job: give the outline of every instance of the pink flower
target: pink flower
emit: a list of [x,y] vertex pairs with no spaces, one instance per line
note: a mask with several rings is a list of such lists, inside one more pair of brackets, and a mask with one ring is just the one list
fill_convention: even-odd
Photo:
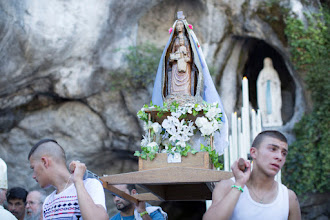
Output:
[[190,24],[187,26],[191,29],[193,29],[193,26]]
[[172,26],[169,30],[170,35],[173,29]]
[[201,44],[197,43],[197,46],[200,47],[200,45]]

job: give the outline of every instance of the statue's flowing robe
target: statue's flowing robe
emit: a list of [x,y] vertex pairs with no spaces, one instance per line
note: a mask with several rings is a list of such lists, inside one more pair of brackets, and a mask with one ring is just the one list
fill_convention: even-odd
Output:
[[[197,89],[196,96],[200,95],[205,102],[212,103],[217,103],[222,112],[222,119],[223,125],[220,132],[215,133],[214,138],[214,147],[218,154],[222,154],[224,149],[228,146],[228,122],[221,100],[219,95],[215,87],[211,77],[207,66],[205,60],[202,50],[198,41],[192,29],[189,28],[186,20],[180,20],[184,22],[184,26],[188,35],[193,55],[194,62],[199,72],[197,80]],[[164,85],[165,79],[166,61],[165,59],[167,51],[173,39],[173,38],[177,21],[176,20],[173,26],[173,30],[167,43],[163,51],[159,64],[155,81],[153,91],[152,97],[152,101],[154,105],[163,106],[164,98]]]
[[281,115],[282,100],[281,93],[281,82],[279,76],[277,72],[274,68],[272,62],[270,58],[264,58],[264,67],[259,74],[257,80],[257,90],[258,106],[261,111],[262,119],[262,123],[264,127],[281,126],[283,123]]

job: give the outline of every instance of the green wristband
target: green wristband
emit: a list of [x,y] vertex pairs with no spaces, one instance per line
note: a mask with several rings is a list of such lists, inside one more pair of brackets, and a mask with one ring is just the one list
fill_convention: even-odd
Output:
[[240,186],[232,185],[231,188],[236,188],[240,191],[243,192],[243,188]]
[[145,211],[141,213],[139,213],[141,217],[145,215],[145,214],[149,214],[147,213],[149,212]]

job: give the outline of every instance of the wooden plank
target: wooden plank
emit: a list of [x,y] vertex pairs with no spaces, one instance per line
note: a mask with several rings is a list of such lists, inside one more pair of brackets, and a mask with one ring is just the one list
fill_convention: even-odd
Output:
[[101,179],[103,187],[104,188],[115,194],[115,195],[127,200],[136,204],[138,204],[139,200],[123,191],[122,191],[111,185],[107,184],[107,182],[102,180]]
[[104,176],[100,178],[103,181],[105,181],[109,184],[164,184],[189,183],[212,182],[216,182],[224,179],[228,179],[232,177],[232,172],[203,169],[196,168],[178,167],[169,167],[167,168],[160,168],[156,169],[133,172],[121,174],[112,175],[108,176]]
[[158,199],[160,198],[154,195],[154,194],[149,192],[149,193],[136,194],[132,196],[140,201],[165,201],[162,199]]
[[101,181],[106,182],[105,187],[109,184],[137,184],[149,190],[154,195],[144,195],[143,201],[150,201],[155,199],[163,201],[199,201],[210,200],[212,197],[212,182],[217,182],[224,179],[228,179],[233,176],[231,172],[221,171],[206,169],[183,167],[168,167],[164,168],[161,168],[113,175],[100,177]]
[[203,153],[203,161],[204,165],[203,168],[208,167],[206,168],[211,169],[213,168],[213,164],[212,163],[208,152],[200,152],[196,154]]
[[182,156],[181,159],[181,163],[168,163],[167,160],[167,153],[157,153],[155,158],[151,162],[149,158],[146,160],[139,158],[139,171],[148,170],[159,168],[174,167],[187,167],[205,169],[211,169],[211,164],[208,152],[199,152],[195,154],[188,153],[187,157]]

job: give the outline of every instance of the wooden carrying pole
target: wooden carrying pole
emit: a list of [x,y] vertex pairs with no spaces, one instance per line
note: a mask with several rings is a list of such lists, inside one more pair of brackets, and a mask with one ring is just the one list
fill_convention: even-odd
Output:
[[124,199],[134,203],[138,206],[139,200],[132,196],[128,194],[123,191],[122,191],[111,185],[110,185],[105,181],[101,180],[102,182],[103,187],[109,190],[109,191],[117,196],[118,196]]

